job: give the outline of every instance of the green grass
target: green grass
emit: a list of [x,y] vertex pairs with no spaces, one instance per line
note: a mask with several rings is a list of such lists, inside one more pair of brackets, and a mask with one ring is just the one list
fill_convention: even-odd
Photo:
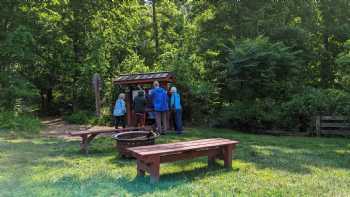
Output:
[[25,114],[16,114],[15,112],[5,111],[1,111],[0,114],[0,134],[9,134],[19,136],[17,135],[24,136],[30,136],[35,135],[39,133],[42,126],[41,122],[38,118],[31,115]]
[[208,169],[206,158],[162,164],[160,184],[154,185],[149,184],[149,176],[143,177],[136,177],[136,165],[134,160],[119,159],[113,147],[114,142],[109,138],[99,138],[93,142],[90,155],[86,156],[79,153],[79,142],[53,138],[17,139],[10,139],[6,137],[0,137],[0,196],[133,196],[284,196],[348,196],[350,192],[350,146],[349,139],[330,138],[277,137],[260,135],[244,134],[228,130],[210,129],[192,129],[187,134],[180,136],[171,134],[158,138],[157,143],[162,143],[212,137],[224,137],[241,141],[234,155],[233,170],[224,169],[221,162]]

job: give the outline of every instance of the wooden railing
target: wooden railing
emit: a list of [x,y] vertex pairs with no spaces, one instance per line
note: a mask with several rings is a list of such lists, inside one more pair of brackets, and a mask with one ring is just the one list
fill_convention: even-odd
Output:
[[317,116],[316,119],[316,134],[319,135],[335,135],[350,136],[350,117],[340,116]]

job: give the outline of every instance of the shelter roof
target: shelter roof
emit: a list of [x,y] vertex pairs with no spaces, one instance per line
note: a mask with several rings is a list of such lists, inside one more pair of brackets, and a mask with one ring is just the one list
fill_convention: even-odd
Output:
[[173,73],[169,72],[153,72],[149,73],[145,73],[127,74],[122,74],[116,77],[113,81],[114,84],[124,85],[143,84],[152,83],[156,80],[160,82],[175,82],[175,76]]

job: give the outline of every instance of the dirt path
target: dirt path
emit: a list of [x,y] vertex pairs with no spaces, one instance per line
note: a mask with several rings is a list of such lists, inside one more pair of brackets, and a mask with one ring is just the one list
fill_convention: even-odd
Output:
[[110,129],[112,127],[102,126],[80,125],[74,124],[69,124],[62,120],[63,119],[58,117],[54,118],[50,117],[51,118],[43,118],[42,120],[42,124],[46,127],[41,131],[41,135],[45,136],[46,137],[55,137],[64,138],[68,137],[67,134],[68,131],[77,131],[88,130],[106,129],[106,128]]

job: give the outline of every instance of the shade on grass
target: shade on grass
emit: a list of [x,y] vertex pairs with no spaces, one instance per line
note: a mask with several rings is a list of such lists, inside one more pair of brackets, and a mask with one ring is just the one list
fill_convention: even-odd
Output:
[[121,196],[233,196],[295,196],[345,196],[350,194],[350,146],[349,139],[330,138],[277,137],[260,135],[244,134],[228,130],[208,129],[192,129],[184,135],[178,136],[171,134],[159,137],[156,143],[163,143],[213,137],[223,137],[241,141],[234,156],[232,172],[224,168],[222,162],[208,169],[206,158],[175,162],[161,165],[161,174],[160,183],[153,185],[149,184],[149,176],[141,178],[136,177],[136,165],[134,160],[120,159],[113,148],[113,140],[107,137],[99,138],[92,143],[90,156],[79,154],[79,142],[53,138],[11,139],[0,137],[0,196]]

